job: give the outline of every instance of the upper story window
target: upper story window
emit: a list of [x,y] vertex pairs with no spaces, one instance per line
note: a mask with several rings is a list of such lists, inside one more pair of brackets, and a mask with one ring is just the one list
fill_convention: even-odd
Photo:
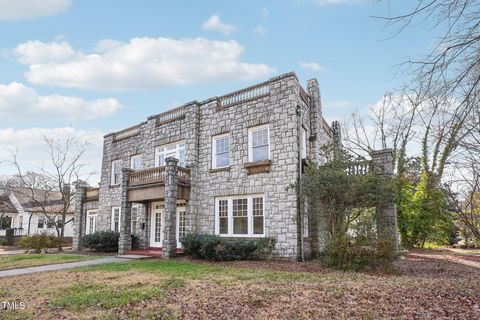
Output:
[[130,162],[130,168],[134,170],[141,170],[143,165],[142,162],[142,155],[140,154],[132,156],[131,155]]
[[165,160],[169,157],[173,157],[179,160],[178,166],[185,167],[185,142],[184,141],[171,144],[158,147],[155,150],[155,165],[156,167],[165,165]]
[[218,168],[227,167],[230,165],[230,141],[229,134],[222,135],[216,136],[212,138],[212,169]]
[[121,183],[122,165],[122,160],[114,160],[113,162],[112,160],[111,177],[111,185],[117,185]]
[[270,152],[269,133],[269,129],[267,125],[251,128],[250,128],[248,132],[249,154],[249,162],[254,162],[259,161],[266,160],[270,159]]
[[307,157],[307,133],[305,128],[301,126],[300,131],[300,135],[301,151],[300,149],[302,159],[306,159]]

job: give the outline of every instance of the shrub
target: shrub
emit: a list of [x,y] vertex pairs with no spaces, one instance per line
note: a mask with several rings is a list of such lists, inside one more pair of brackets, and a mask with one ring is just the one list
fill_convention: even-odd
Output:
[[275,239],[267,238],[255,240],[235,240],[225,239],[218,236],[205,234],[188,234],[181,241],[183,247],[186,254],[198,259],[217,260],[246,260],[264,257],[270,254],[273,249],[275,244]]
[[390,272],[393,268],[393,262],[396,258],[394,244],[387,241],[381,241],[376,244],[376,246],[359,241],[354,242],[347,236],[342,236],[332,241],[321,255],[321,261],[325,266],[341,270],[365,271],[377,269],[383,269]]
[[22,248],[29,250],[34,250],[34,252],[39,253],[43,251],[47,253],[48,249],[57,248],[61,247],[63,244],[63,240],[55,235],[51,235],[44,233],[28,236],[22,237],[18,244]]
[[118,251],[118,247],[119,233],[113,231],[107,230],[109,231],[98,231],[92,234],[86,235],[81,239],[81,246],[97,252],[114,252]]

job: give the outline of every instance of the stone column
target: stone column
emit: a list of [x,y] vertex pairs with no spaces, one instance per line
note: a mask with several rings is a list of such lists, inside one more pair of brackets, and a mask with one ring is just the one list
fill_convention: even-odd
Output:
[[85,218],[83,212],[83,204],[85,196],[85,191],[88,185],[83,181],[77,181],[75,184],[76,193],[75,191],[75,205],[74,218],[72,227],[73,229],[72,250],[77,252],[80,248],[80,240],[84,231],[83,229],[85,225]]
[[166,258],[175,257],[177,245],[176,238],[176,209],[178,185],[178,173],[177,168],[178,160],[174,158],[170,157],[165,160],[166,165],[165,170],[165,216],[163,229],[164,231],[162,248],[164,257]]
[[[394,246],[394,250],[398,250],[397,216],[395,204],[393,202],[376,208],[377,232],[377,236],[378,240],[391,241]],[[371,154],[373,164],[373,168],[376,173],[380,175],[393,176],[394,171],[393,164],[393,154],[391,149],[382,149],[384,150],[373,151]]]
[[128,200],[128,184],[130,175],[134,170],[127,168],[122,168],[121,200],[121,204],[120,227],[120,232],[118,248],[118,254],[121,255],[132,249],[131,228],[131,204]]

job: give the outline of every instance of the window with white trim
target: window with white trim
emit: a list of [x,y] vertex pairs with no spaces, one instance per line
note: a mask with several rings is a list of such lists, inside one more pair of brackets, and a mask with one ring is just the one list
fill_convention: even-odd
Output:
[[216,226],[215,231],[217,235],[233,237],[256,237],[265,235],[264,214],[265,204],[263,195],[248,195],[246,196],[238,196],[215,198],[215,204]]
[[136,234],[137,230],[138,219],[139,205],[135,204],[133,204],[131,210],[131,232],[132,234]]
[[165,165],[165,159],[170,158],[168,157],[173,157],[179,160],[178,166],[185,167],[185,142],[183,141],[172,144],[161,146],[155,148],[155,166],[157,167]]
[[185,211],[183,210],[177,210],[178,218],[178,240],[181,241],[184,237],[186,233],[186,220]]
[[112,160],[111,173],[111,185],[117,185],[121,183],[122,167],[122,160],[114,160],[113,162]]
[[258,126],[260,127],[249,128],[248,133],[248,142],[249,162],[255,162],[270,159],[270,151],[269,134],[269,130],[268,125]]
[[212,138],[212,169],[218,168],[227,167],[230,165],[230,139],[229,134],[225,134],[217,136]]
[[302,159],[306,159],[307,157],[307,134],[306,129],[302,126],[300,129],[300,134],[301,152],[301,157]]
[[41,218],[38,218],[37,225],[37,229],[43,229],[45,225],[45,220]]
[[88,210],[87,212],[86,227],[85,232],[88,236],[88,234],[92,234],[96,232],[96,226],[97,210]]
[[111,230],[116,232],[120,232],[121,220],[121,208],[119,207],[112,207],[111,227]]
[[136,154],[138,155],[131,156],[130,159],[130,168],[134,170],[141,170],[143,166],[142,159],[142,155],[140,154]]

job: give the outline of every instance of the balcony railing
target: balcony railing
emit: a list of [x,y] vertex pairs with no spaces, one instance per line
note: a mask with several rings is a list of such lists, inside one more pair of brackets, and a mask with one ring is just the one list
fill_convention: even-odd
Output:
[[[151,184],[161,183],[165,183],[166,173],[165,167],[164,166],[158,167],[132,172],[129,179],[129,186],[137,186]],[[186,168],[181,167],[177,167],[178,172],[179,182],[188,183],[190,182],[190,170]]]
[[87,201],[91,201],[98,200],[99,198],[99,188],[90,188],[85,190],[85,200]]
[[346,170],[349,175],[365,175],[371,172],[373,167],[373,165],[371,161],[366,160],[362,161],[353,162],[348,166]]
[[[18,236],[27,235],[27,231],[26,229],[14,228],[13,227],[14,231],[14,236]],[[0,236],[5,236],[6,234],[6,229],[0,229]]]

